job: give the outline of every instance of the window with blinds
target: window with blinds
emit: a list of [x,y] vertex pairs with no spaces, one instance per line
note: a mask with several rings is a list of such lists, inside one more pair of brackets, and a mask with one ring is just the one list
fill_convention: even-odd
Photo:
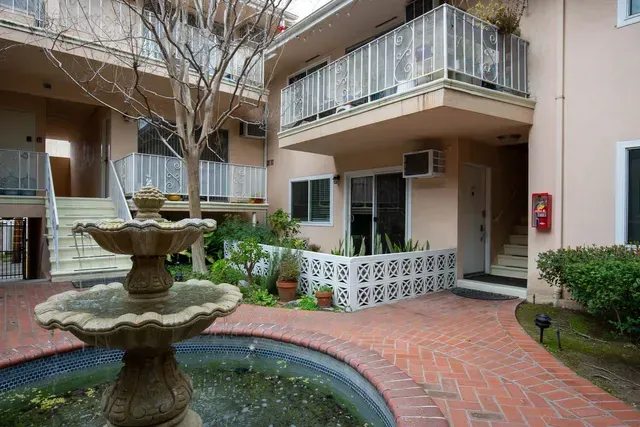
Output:
[[291,205],[290,207],[291,217],[305,223],[331,223],[332,217],[332,208],[331,204],[332,200],[332,178],[330,176],[317,179],[300,179],[291,182],[290,187]]
[[[182,151],[178,137],[168,130],[160,129],[143,120],[139,120],[138,125],[138,153],[174,157],[172,150],[181,155]],[[229,160],[229,148],[228,150],[229,139],[227,130],[221,130],[216,134],[210,135],[208,145],[204,150],[201,156],[201,160],[220,162],[227,163]],[[161,136],[167,141],[167,144],[163,143]],[[196,138],[199,132],[196,130]],[[167,145],[171,146],[171,150]]]

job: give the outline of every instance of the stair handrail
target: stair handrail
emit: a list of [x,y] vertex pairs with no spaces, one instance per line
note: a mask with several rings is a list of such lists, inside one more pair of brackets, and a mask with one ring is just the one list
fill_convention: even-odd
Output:
[[109,179],[109,195],[116,210],[117,217],[126,221],[133,219],[121,184],[113,162],[114,161],[109,160],[109,168],[110,172]]
[[49,154],[46,154],[46,174],[45,191],[46,191],[49,204],[50,218],[50,225],[52,236],[54,251],[54,255],[56,270],[59,270],[58,238],[59,222],[56,199],[52,175],[50,158]]

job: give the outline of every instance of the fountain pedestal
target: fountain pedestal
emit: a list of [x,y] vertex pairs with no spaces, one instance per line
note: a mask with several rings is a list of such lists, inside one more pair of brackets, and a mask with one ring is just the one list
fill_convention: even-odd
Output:
[[174,355],[176,350],[172,347],[167,349],[140,349],[127,351],[123,358],[124,366],[121,370],[115,383],[109,386],[103,396],[103,413],[108,422],[107,427],[161,426],[166,427],[198,427],[202,425],[200,417],[188,408],[193,391],[190,378],[179,369]]
[[126,276],[123,286],[133,298],[139,298],[144,299],[164,297],[168,295],[170,289],[173,284],[173,278],[165,266],[166,256],[131,256],[132,268]]
[[73,232],[88,232],[101,247],[113,253],[132,255],[133,267],[127,276],[124,284],[98,285],[84,292],[71,291],[53,296],[35,308],[36,321],[42,328],[68,330],[87,344],[125,350],[122,368],[115,383],[109,386],[103,396],[103,413],[109,427],[201,427],[202,422],[199,416],[189,409],[193,388],[190,378],[179,370],[172,344],[196,336],[212,324],[216,318],[231,315],[241,302],[242,295],[236,287],[226,284],[214,284],[208,281],[192,281],[175,284],[165,265],[166,255],[180,252],[188,248],[205,232],[215,231],[216,225],[214,220],[188,219],[175,222],[164,221],[158,213],[165,200],[164,195],[155,188],[144,188],[133,197],[140,214],[132,221],[119,221],[74,223]]

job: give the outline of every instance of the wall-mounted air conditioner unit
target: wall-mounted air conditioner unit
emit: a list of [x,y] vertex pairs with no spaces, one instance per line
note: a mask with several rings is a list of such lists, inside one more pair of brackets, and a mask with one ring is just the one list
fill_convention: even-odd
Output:
[[241,137],[247,138],[260,139],[264,139],[266,135],[265,130],[261,124],[259,124],[240,122],[240,129],[239,133]]
[[432,178],[444,176],[445,170],[445,155],[444,151],[431,149],[422,151],[407,153],[403,153],[403,176],[406,178]]

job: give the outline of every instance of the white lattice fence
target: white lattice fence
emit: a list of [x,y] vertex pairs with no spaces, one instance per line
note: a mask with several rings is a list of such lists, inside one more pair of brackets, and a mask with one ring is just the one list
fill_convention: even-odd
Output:
[[[457,261],[456,248],[450,249],[434,250],[356,257],[346,257],[308,251],[301,251],[300,276],[298,286],[299,293],[311,294],[322,285],[329,285],[334,289],[333,304],[346,309],[358,310],[423,295],[428,293],[453,288],[457,279]],[[255,269],[255,274],[266,274],[269,266],[266,260],[260,262]],[[274,246],[263,245],[264,250],[271,254],[282,249]],[[228,258],[235,244],[225,243],[225,257]]]

